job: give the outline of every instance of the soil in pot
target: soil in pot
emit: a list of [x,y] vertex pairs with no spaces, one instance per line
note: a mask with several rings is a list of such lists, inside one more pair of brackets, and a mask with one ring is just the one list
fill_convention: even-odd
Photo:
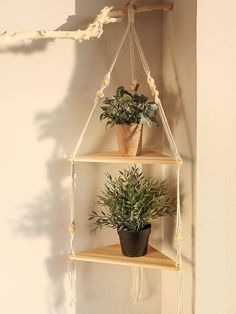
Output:
[[122,156],[131,156],[129,157],[141,155],[142,151],[141,152],[142,144],[142,140],[143,124],[118,124],[116,125],[115,126],[116,131],[118,146],[119,150]]
[[151,224],[147,224],[142,230],[138,231],[132,231],[122,230],[118,231],[118,233],[120,240],[122,254],[126,256],[133,257],[138,257],[143,256],[147,254],[149,237],[151,230]]

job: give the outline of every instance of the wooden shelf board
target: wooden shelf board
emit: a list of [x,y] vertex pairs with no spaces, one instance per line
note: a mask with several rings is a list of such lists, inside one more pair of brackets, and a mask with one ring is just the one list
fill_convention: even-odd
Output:
[[148,164],[173,164],[177,165],[182,163],[182,161],[178,160],[177,160],[173,157],[161,154],[161,153],[155,150],[144,148],[141,156],[129,157],[127,157],[121,156],[119,152],[117,151],[97,153],[86,154],[84,155],[79,155],[70,159],[70,161],[81,162],[87,162],[110,163],[125,163]]
[[179,269],[175,261],[166,256],[159,251],[150,246],[149,246],[147,255],[140,257],[128,257],[124,256],[121,252],[120,245],[116,244],[100,248],[84,251],[69,256],[71,260],[80,261],[84,261],[102,263],[122,265],[132,266],[136,266],[155,269],[160,269],[174,271],[178,271]]

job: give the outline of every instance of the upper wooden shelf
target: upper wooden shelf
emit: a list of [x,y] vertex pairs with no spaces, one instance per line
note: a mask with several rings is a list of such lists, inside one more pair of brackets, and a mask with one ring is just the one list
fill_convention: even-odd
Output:
[[84,155],[79,155],[75,157],[70,157],[70,161],[83,162],[87,162],[108,163],[125,163],[148,164],[173,164],[175,165],[183,163],[181,162],[183,161],[177,160],[173,157],[168,156],[161,153],[157,151],[152,149],[144,148],[141,156],[129,157],[125,157],[121,156],[119,152],[117,151],[97,153],[86,154]]
[[150,246],[149,246],[147,255],[140,257],[128,257],[124,256],[121,252],[120,245],[116,244],[117,245],[112,245],[100,248],[84,251],[69,256],[71,260],[80,261],[84,261],[102,263],[122,265],[132,266],[136,266],[155,269],[160,269],[174,271],[178,271],[179,269],[175,261],[166,256],[159,251]]

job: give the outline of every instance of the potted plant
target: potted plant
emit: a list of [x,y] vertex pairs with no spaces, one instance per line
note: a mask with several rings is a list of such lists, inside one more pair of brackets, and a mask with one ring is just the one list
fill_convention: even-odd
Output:
[[137,84],[133,93],[128,92],[123,86],[118,87],[116,94],[112,97],[107,97],[102,104],[106,105],[101,107],[103,112],[100,116],[100,120],[106,119],[108,120],[106,125],[111,125],[111,127],[115,126],[119,150],[122,156],[134,156],[141,155],[142,141],[143,123],[146,123],[150,128],[153,122],[157,124],[156,116],[157,110],[157,104],[153,102],[149,102],[147,97],[143,95],[138,93],[139,84]]
[[143,174],[141,170],[136,166],[132,166],[131,168],[121,171],[119,177],[113,178],[110,174],[106,174],[107,178],[104,189],[98,196],[98,204],[103,206],[103,210],[98,212],[94,210],[90,214],[89,219],[94,221],[95,226],[92,232],[99,228],[106,227],[117,229],[120,240],[121,248],[123,255],[133,257],[144,256],[147,252],[149,236],[151,229],[151,221],[156,218],[169,215],[173,216],[176,210],[175,205],[175,199],[170,199],[167,194],[167,186],[166,182],[155,179]]

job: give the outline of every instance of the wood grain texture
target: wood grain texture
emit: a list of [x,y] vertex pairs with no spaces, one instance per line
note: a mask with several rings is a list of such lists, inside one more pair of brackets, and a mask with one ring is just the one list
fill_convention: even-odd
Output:
[[117,151],[97,153],[94,153],[82,155],[77,155],[79,156],[69,158],[70,161],[81,162],[89,162],[106,163],[110,163],[133,164],[170,164],[177,165],[182,163],[182,161],[178,160],[177,160],[173,157],[168,156],[164,155],[157,151],[151,149],[143,148],[142,151],[142,155],[138,156],[130,157],[125,157],[121,156],[119,152]]
[[80,261],[84,261],[102,263],[121,265],[132,266],[136,266],[155,269],[163,270],[178,271],[179,269],[175,261],[166,256],[159,251],[150,246],[149,246],[147,255],[140,257],[128,257],[124,256],[121,252],[120,245],[117,244],[104,247],[80,252],[70,256],[70,260]]

